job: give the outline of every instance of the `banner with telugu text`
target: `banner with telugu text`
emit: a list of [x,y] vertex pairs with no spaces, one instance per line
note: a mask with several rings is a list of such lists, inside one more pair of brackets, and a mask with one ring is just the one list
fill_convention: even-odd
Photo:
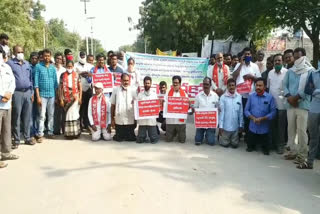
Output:
[[149,76],[153,79],[153,84],[155,87],[159,87],[158,84],[162,81],[166,81],[169,89],[171,85],[173,75],[178,75],[182,77],[182,89],[186,91],[190,98],[194,98],[202,89],[202,83],[203,79],[206,75],[208,67],[208,59],[203,58],[185,57],[178,57],[162,56],[146,54],[127,52],[126,57],[127,61],[131,57],[135,59],[135,69],[141,74],[140,85],[143,85],[143,79],[145,76]]

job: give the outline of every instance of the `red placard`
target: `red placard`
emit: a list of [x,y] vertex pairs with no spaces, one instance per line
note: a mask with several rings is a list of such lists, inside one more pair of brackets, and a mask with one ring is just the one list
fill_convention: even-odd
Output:
[[157,118],[159,114],[160,110],[160,100],[156,99],[152,100],[143,100],[137,101],[138,113],[139,113],[138,118],[139,119],[150,118],[152,117]]
[[197,109],[196,108],[195,115],[195,127],[198,128],[217,128],[217,110],[209,111],[197,111]]
[[[121,79],[122,73],[115,73],[114,87],[115,86],[116,87],[121,85]],[[131,83],[131,75],[129,75],[129,86]]]
[[121,84],[121,77],[122,73],[116,73],[115,76],[114,86],[120,86]]
[[245,82],[238,85],[237,86],[237,92],[240,94],[250,93],[252,90],[252,81],[250,80],[246,80]]
[[112,92],[113,86],[113,77],[112,73],[108,72],[105,73],[93,74],[93,84],[99,83],[99,82],[103,84],[104,89],[104,93],[108,92]]
[[181,114],[186,114],[188,113],[189,105],[189,98],[187,97],[168,97],[167,109],[167,113],[172,114],[172,113]]

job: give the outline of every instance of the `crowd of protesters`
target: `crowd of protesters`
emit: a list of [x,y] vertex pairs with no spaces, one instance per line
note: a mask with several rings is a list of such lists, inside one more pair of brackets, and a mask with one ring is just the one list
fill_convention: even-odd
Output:
[[[0,34],[0,144],[1,154],[0,169],[7,166],[6,160],[16,160],[18,156],[12,153],[12,149],[18,149],[21,141],[28,145],[45,142],[45,138],[53,139],[62,134],[68,139],[78,138],[82,132],[90,133],[92,140],[134,141],[138,143],[158,143],[162,129],[168,143],[176,140],[181,143],[186,143],[186,119],[172,118],[164,118],[162,110],[157,119],[145,119],[136,121],[134,115],[134,101],[159,99],[163,95],[162,107],[168,97],[188,97],[187,93],[181,89],[183,79],[179,76],[173,76],[170,88],[165,81],[160,82],[160,94],[156,94],[151,88],[153,79],[148,76],[142,77],[135,67],[135,59],[124,60],[124,52],[115,53],[110,50],[107,55],[99,54],[95,56],[81,52],[75,57],[71,50],[67,49],[62,53],[53,53],[47,49],[37,52],[32,52],[28,61],[25,59],[23,46],[15,45],[11,51],[9,47],[9,37],[5,34]],[[246,48],[237,55],[218,53],[210,58],[207,75],[203,80],[203,90],[196,96],[194,105],[190,103],[191,114],[198,108],[219,108],[219,119],[217,129],[196,129],[195,144],[200,145],[204,143],[226,147],[237,148],[242,135],[247,146],[247,152],[251,152],[260,148],[265,155],[269,155],[270,150],[274,150],[288,160],[292,160],[301,169],[312,169],[314,161],[319,152],[320,100],[320,72],[312,67],[303,48],[290,49],[269,57],[264,62],[264,54],[261,50],[254,56],[257,60],[253,63],[253,54],[251,48]],[[121,74],[121,84],[110,93],[104,92],[102,83],[93,84],[93,75],[107,72],[111,72],[116,79],[117,74]],[[250,92],[238,93],[238,86],[249,82]],[[138,126],[137,136],[134,132]],[[112,137],[112,129],[116,130]]]

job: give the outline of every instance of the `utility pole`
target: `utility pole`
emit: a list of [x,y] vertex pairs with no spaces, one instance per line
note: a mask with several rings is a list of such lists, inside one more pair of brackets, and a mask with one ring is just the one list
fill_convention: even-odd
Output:
[[[87,2],[90,2],[90,0],[80,0],[80,2],[84,2],[84,9],[85,19],[85,23],[87,20]],[[86,53],[89,54],[89,48],[88,41],[88,37],[87,34],[85,40],[86,38]],[[85,26],[87,26],[86,24]]]
[[89,17],[86,19],[90,19],[91,23],[91,54],[94,55],[93,46],[93,19],[95,19],[95,17]]

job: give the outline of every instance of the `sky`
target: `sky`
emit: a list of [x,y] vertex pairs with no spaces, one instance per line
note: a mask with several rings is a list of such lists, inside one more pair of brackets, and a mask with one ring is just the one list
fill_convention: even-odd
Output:
[[[87,4],[87,17],[96,17],[92,20],[93,32],[93,37],[100,40],[103,46],[107,50],[118,50],[118,47],[122,45],[131,45],[136,39],[138,32],[137,30],[129,31],[130,25],[128,22],[128,17],[131,17],[134,23],[138,23],[139,16],[139,8],[143,0],[91,0]],[[58,18],[64,20],[66,26],[70,31],[79,33],[84,39],[86,35],[91,36],[91,20],[86,20],[84,12],[84,2],[80,2],[80,0],[40,0],[40,2],[46,6],[46,11],[42,13],[46,21],[50,20],[52,18]]]

